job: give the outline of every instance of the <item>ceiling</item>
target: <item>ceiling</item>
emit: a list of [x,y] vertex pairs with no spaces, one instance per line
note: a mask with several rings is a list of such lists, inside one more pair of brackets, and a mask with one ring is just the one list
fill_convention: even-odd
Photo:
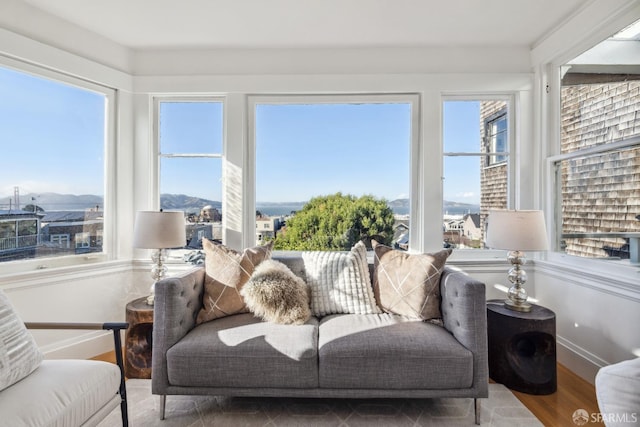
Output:
[[363,47],[476,46],[522,46],[533,47],[574,13],[587,4],[590,0],[347,0],[118,0],[97,1],[76,0],[19,0],[26,4],[98,34],[130,49],[202,48],[266,48]]

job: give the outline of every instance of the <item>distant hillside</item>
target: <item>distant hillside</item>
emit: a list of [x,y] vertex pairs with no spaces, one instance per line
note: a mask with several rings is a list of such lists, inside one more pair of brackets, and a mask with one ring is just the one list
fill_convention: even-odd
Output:
[[183,210],[187,212],[199,212],[204,207],[208,205],[221,210],[221,201],[214,201],[181,194],[161,194],[161,208],[168,210]]
[[[100,210],[104,208],[103,196],[94,195],[80,195],[48,193],[40,194],[26,194],[20,195],[20,202],[21,208],[32,203],[47,211],[95,209],[97,206]],[[210,205],[221,211],[221,202],[180,194],[161,194],[161,208],[168,210],[182,210],[188,212],[198,212],[205,206]],[[306,202],[258,202],[256,208],[267,215],[276,215],[285,214],[302,209]],[[444,212],[451,214],[463,214],[469,212],[474,213],[479,212],[479,205],[461,203],[448,201],[444,201]],[[409,210],[409,199],[397,199],[387,202],[394,212],[406,214]],[[0,209],[9,209],[9,200],[13,200],[12,196],[0,197]]]
[[[81,195],[50,193],[46,193],[36,194],[30,193],[20,195],[20,205],[22,209],[27,205],[36,205],[47,211],[77,210],[94,209],[98,207],[101,211],[104,207],[103,196],[91,195]],[[214,201],[186,195],[161,194],[161,208],[169,210],[183,210],[189,212],[199,211],[205,206],[210,205],[220,210],[221,206],[221,201]],[[11,202],[11,207],[15,208],[15,204],[13,200],[13,196],[0,197],[0,209],[8,209]]]
[[[443,204],[443,211],[452,214],[479,213],[480,209],[480,206],[476,204],[471,204],[456,202],[449,201],[445,200]],[[410,204],[408,199],[396,199],[388,202],[389,206],[395,211],[404,211],[408,212]]]
[[[95,195],[80,195],[49,193],[42,193],[38,194],[32,193],[20,195],[20,205],[23,209],[27,205],[36,205],[47,211],[74,210],[95,209],[97,205],[99,209],[103,209],[103,197]],[[13,196],[0,197],[0,209],[8,209],[10,199],[14,209]]]

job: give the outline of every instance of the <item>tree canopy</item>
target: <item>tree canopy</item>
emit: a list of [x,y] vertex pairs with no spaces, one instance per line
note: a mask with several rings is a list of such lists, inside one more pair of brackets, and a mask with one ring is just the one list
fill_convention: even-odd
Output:
[[344,195],[340,192],[332,195],[314,197],[299,211],[292,217],[288,219],[283,233],[278,235],[274,243],[274,249],[295,250],[349,250],[357,241],[375,236],[381,243],[390,244],[393,237],[394,216],[392,211],[385,200],[366,195],[358,198],[352,195]]

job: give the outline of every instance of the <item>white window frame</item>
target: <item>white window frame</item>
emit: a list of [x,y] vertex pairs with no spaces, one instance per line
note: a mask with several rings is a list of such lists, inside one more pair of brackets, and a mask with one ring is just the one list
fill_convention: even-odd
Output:
[[[423,247],[424,223],[421,219],[419,208],[421,206],[423,182],[418,178],[422,176],[420,172],[420,129],[421,125],[420,114],[420,94],[410,93],[376,94],[372,93],[364,94],[328,94],[316,95],[310,94],[288,95],[281,94],[267,95],[247,95],[247,118],[248,130],[247,147],[244,165],[243,212],[256,212],[256,108],[258,104],[286,105],[291,104],[336,104],[359,103],[403,103],[411,105],[411,116],[410,167],[410,251],[422,251]],[[257,230],[255,215],[243,215],[243,230]],[[257,233],[243,233],[244,247],[250,247],[256,245]],[[440,230],[442,224],[436,224]]]
[[[163,158],[167,159],[174,158],[202,158],[221,159],[221,173],[222,177],[221,192],[223,211],[223,218],[222,227],[225,228],[225,217],[224,213],[225,203],[225,195],[226,191],[225,186],[225,169],[224,164],[226,145],[227,113],[227,100],[225,96],[201,94],[185,95],[175,95],[164,94],[152,96],[153,113],[152,138],[152,150],[154,159],[152,163],[151,172],[154,188],[152,204],[153,209],[160,209],[161,175],[161,162]],[[222,112],[223,116],[222,121],[222,145],[220,153],[162,153],[160,147],[160,104],[163,102],[187,103],[192,102],[208,103],[213,102],[222,104]],[[189,249],[171,251],[175,255],[167,260],[168,263],[176,262],[183,263],[181,259],[182,254]],[[222,235],[224,244],[224,238],[225,234],[223,231]]]
[[[440,108],[443,112],[444,103],[451,101],[504,101],[507,105],[507,133],[508,137],[507,179],[507,208],[512,209],[522,208],[519,204],[517,193],[519,186],[519,178],[517,170],[517,165],[520,145],[518,123],[520,111],[516,92],[503,93],[486,91],[488,92],[464,94],[446,93],[441,96]],[[449,259],[453,261],[480,261],[500,259],[505,259],[505,251],[493,249],[464,249],[462,250],[454,250]],[[444,152],[443,116],[441,113],[440,128],[440,141],[442,148],[442,156],[441,160],[443,165],[445,156],[483,156],[487,153],[475,152]],[[482,165],[483,169],[505,164],[501,162],[490,165]],[[442,194],[441,207],[444,201],[444,191]],[[483,138],[484,134],[479,136]]]
[[[636,136],[619,141],[603,144],[580,149],[567,153],[554,155],[547,158],[546,167],[550,174],[550,190],[556,205],[553,206],[554,214],[552,234],[554,238],[551,243],[552,244],[551,251],[558,256],[564,256],[574,258],[578,260],[595,261],[603,261],[609,263],[617,263],[623,265],[631,264],[629,260],[603,259],[584,257],[567,254],[561,250],[562,230],[562,198],[560,194],[560,184],[556,164],[562,161],[580,158],[591,155],[605,154],[623,149],[636,147],[640,146],[640,136]],[[619,234],[630,234],[622,232]]]
[[[555,168],[554,164],[560,156],[561,136],[561,84],[562,68],[567,62],[602,40],[598,35],[592,35],[591,39],[584,41],[582,47],[576,47],[540,66],[540,78],[546,85],[541,85],[546,96],[542,96],[541,114],[547,117],[544,127],[545,134],[549,136],[545,148],[545,154],[540,164],[544,166],[544,173],[542,177],[544,192],[543,202],[550,244],[558,241],[556,209],[558,205],[556,194]],[[554,247],[542,254],[542,261],[554,266],[561,266],[571,271],[579,271],[583,274],[587,273],[599,278],[602,277],[619,279],[623,283],[637,283],[637,278],[640,273],[640,266],[631,264],[628,260],[619,260],[595,259],[576,256],[556,251]],[[610,23],[610,30],[604,30],[603,36],[619,30],[620,26]]]
[[81,89],[97,93],[105,97],[104,160],[103,180],[104,208],[104,222],[103,226],[105,238],[103,242],[102,252],[87,254],[73,254],[61,256],[43,257],[14,261],[9,261],[1,263],[3,274],[21,273],[31,271],[41,271],[45,269],[92,264],[113,260],[117,258],[116,229],[116,172],[117,168],[116,151],[117,107],[118,91],[114,88],[72,75],[0,55],[0,66],[19,72],[77,87]]
[[[508,161],[509,151],[505,152],[501,152],[497,151],[495,134],[491,133],[491,140],[486,142],[487,152],[495,154],[492,156],[487,156],[484,168],[503,164]],[[487,137],[487,129],[486,125],[492,125],[505,118],[507,123],[507,129],[506,131],[508,143],[509,141],[509,122],[508,105],[506,111],[502,112],[502,110],[498,112],[493,116],[486,119],[485,122],[485,135],[481,135],[482,139]],[[492,161],[495,156],[496,159]]]
[[61,248],[68,249],[70,248],[70,243],[71,239],[69,234],[54,234],[50,235],[50,242],[56,244]]

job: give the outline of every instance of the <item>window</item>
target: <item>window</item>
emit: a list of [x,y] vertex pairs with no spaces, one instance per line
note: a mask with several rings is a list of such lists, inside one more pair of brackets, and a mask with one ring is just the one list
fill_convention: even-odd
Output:
[[75,238],[75,247],[78,248],[89,248],[90,246],[90,233],[86,232],[81,232],[83,233],[76,233]]
[[[410,225],[411,185],[411,153],[416,141],[412,132],[416,125],[413,114],[417,111],[417,97],[413,95],[373,96],[348,96],[256,97],[250,105],[255,134],[255,164],[255,207],[262,216],[263,228],[256,227],[255,241],[275,239],[275,249],[348,250],[357,240],[374,237],[398,248],[403,238],[405,250],[408,243],[408,233],[403,234]],[[323,209],[327,212],[312,219],[313,213]]]
[[509,100],[488,98],[475,100],[445,100],[443,104],[443,149],[444,153],[443,216],[443,247],[475,249],[484,248],[485,221],[490,209],[506,209],[509,205],[509,153],[510,149],[508,105]]
[[629,76],[623,79],[617,74],[590,74],[569,72],[564,76],[561,91],[561,137],[560,154],[551,158],[555,177],[557,208],[557,250],[572,255],[591,258],[616,259],[629,259],[640,238],[640,141],[640,100],[637,95],[640,88],[640,80],[634,80]]
[[[111,136],[114,90],[4,58],[0,68],[0,149],[2,160],[0,173],[0,262],[39,258],[38,265],[43,265],[41,258],[47,258],[56,265],[52,259],[64,255],[76,255],[73,250],[68,250],[70,245],[69,233],[50,232],[52,223],[60,221],[64,217],[80,217],[76,225],[81,229],[91,223],[91,227],[101,233],[105,230],[105,214],[109,201],[105,199],[105,189],[108,183],[105,166],[112,149]],[[100,212],[90,218],[83,217],[86,210]],[[101,240],[95,251],[107,255]],[[78,258],[69,262],[89,262],[83,258]],[[29,268],[33,264],[23,263],[20,268]],[[106,231],[111,233],[110,224]]]
[[503,153],[491,156],[486,156],[486,164],[489,166],[500,163],[505,162],[507,158],[508,148],[507,119],[506,112],[506,108],[501,108],[498,112],[484,119],[485,137],[485,152],[490,153]]
[[68,249],[70,246],[70,236],[67,234],[53,234],[55,235],[50,235],[50,242],[58,247],[62,249]]
[[160,208],[166,210],[179,210],[185,213],[187,240],[187,249],[202,249],[202,237],[222,241],[222,178],[223,121],[224,105],[222,99],[210,98],[159,99],[156,102],[158,133]]

